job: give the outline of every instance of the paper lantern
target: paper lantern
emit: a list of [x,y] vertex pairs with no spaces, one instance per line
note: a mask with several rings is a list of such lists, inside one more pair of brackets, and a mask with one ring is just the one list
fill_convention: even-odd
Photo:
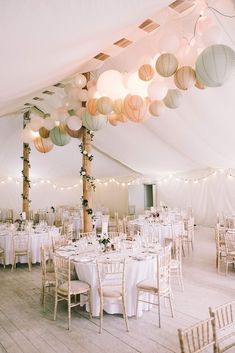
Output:
[[81,114],[83,126],[92,131],[97,131],[105,127],[107,123],[107,117],[101,116],[91,116],[86,110]]
[[35,137],[34,133],[30,128],[26,126],[21,132],[21,137],[23,142],[28,144],[32,142],[33,142],[33,141]]
[[39,136],[34,141],[34,145],[37,150],[42,153],[46,153],[50,152],[53,148],[54,146],[52,142],[49,138],[43,138]]
[[235,52],[231,48],[225,45],[212,45],[204,50],[199,56],[196,62],[196,76],[198,81],[204,85],[210,87],[215,87],[222,86],[228,79],[231,75],[233,68],[234,70],[234,66]]
[[75,85],[79,88],[84,88],[86,86],[87,82],[87,81],[86,77],[82,74],[80,74],[80,73],[76,75],[74,79],[74,81]]
[[63,98],[62,103],[63,107],[66,107],[67,110],[75,110],[81,107],[81,102],[79,100],[71,99],[71,98],[66,96],[66,97]]
[[153,67],[149,64],[145,64],[141,66],[138,71],[139,78],[144,81],[149,81],[153,79],[154,75],[154,71]]
[[163,101],[164,101],[164,103],[168,108],[173,109],[178,108],[181,102],[182,97],[182,93],[177,89],[169,89],[167,94]]
[[184,66],[180,68],[179,68],[174,75],[174,80],[176,87],[180,88],[178,89],[186,90],[190,88],[194,85],[196,79],[196,75],[194,70],[192,67],[188,66]]
[[81,118],[77,117],[79,116],[74,115],[72,116],[70,116],[66,121],[66,123],[69,129],[76,131],[80,129],[82,126],[82,122]]
[[161,100],[166,96],[168,89],[168,87],[164,84],[166,83],[156,80],[154,80],[149,84],[148,89],[148,94],[150,99],[153,100]]
[[140,122],[144,120],[146,116],[147,108],[147,106],[143,98],[137,95],[128,95],[124,100],[124,110],[126,115],[131,121],[136,122]]
[[75,87],[71,86],[66,90],[67,92],[67,94],[70,99],[75,100],[79,100],[79,94],[81,90],[79,87]]
[[78,100],[82,101],[80,102],[85,102],[89,99],[88,95],[88,91],[85,89],[80,89],[78,92]]
[[90,88],[89,88],[87,92],[88,98],[88,99],[95,98],[100,98],[101,96],[101,94],[97,91],[97,87],[95,86]]
[[60,125],[53,128],[50,132],[50,138],[53,143],[58,146],[63,146],[69,143],[71,139],[69,135],[67,133],[65,127],[65,125],[60,124]]
[[147,96],[148,94],[148,81],[144,81],[139,78],[138,72],[134,72],[127,78],[127,82],[128,92],[132,95],[137,95],[143,97],[143,98]]
[[97,82],[95,81],[97,80],[89,80],[87,83],[87,88],[88,90],[93,87],[96,87]]
[[116,119],[120,122],[124,123],[128,121],[128,118],[123,114],[117,114],[116,117]]
[[112,103],[113,110],[116,114],[120,115],[118,114],[123,114],[124,110],[123,104],[123,100],[121,99],[116,99],[118,100],[114,100]]
[[164,77],[168,77],[174,74],[176,71],[178,67],[178,62],[176,57],[172,54],[168,53],[165,53],[160,55],[156,62],[156,70],[158,73],[160,75]]
[[102,97],[98,99],[97,104],[97,110],[98,110],[100,114],[107,115],[111,113],[113,109],[112,104],[112,100],[108,97]]
[[68,83],[64,88],[64,92],[67,94],[65,95],[69,94],[69,90],[70,91],[72,87],[75,87],[70,83]]
[[149,106],[149,113],[152,115],[157,117],[161,115],[165,109],[165,106],[163,102],[161,101],[156,100],[152,102]]
[[55,126],[55,120],[50,117],[46,117],[43,122],[43,124],[45,128],[45,129],[50,130],[52,130]]
[[203,90],[206,88],[202,83],[197,80],[196,81],[194,85],[196,88]]
[[196,26],[196,32],[201,34],[209,29],[209,28],[212,24],[212,20],[211,17],[203,16],[201,16],[198,20]]
[[116,126],[118,125],[119,121],[117,118],[117,115],[113,114],[114,115],[111,115],[108,117],[108,121],[111,125]]
[[68,135],[73,138],[81,138],[84,130],[85,129],[81,128],[78,130],[71,130],[66,124],[65,128]]
[[123,84],[123,79],[122,75],[119,71],[113,70],[107,70],[100,75],[97,81],[97,89],[100,94],[112,98],[110,99],[115,99],[122,98],[126,93],[126,91]]
[[44,127],[42,127],[39,129],[39,133],[40,137],[44,138],[48,138],[50,133],[51,132]]
[[88,113],[92,115],[96,115],[98,114],[97,105],[97,101],[99,101],[95,98],[92,98],[88,100],[86,105],[87,111],[90,112]]
[[35,131],[39,131],[40,127],[44,126],[43,125],[44,119],[41,117],[37,116],[33,116],[30,121],[29,125],[30,125],[31,130]]

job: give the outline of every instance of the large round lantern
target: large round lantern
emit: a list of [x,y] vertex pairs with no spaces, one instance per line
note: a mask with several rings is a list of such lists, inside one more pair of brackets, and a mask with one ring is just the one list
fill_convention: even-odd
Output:
[[123,79],[122,75],[119,71],[113,70],[107,70],[100,75],[97,81],[97,89],[100,94],[103,95],[110,97],[112,99],[117,99],[123,97],[123,96],[125,89],[123,83]]
[[117,115],[113,114],[108,117],[108,121],[111,125],[116,126],[117,126],[119,122],[118,117]]
[[85,75],[84,75],[80,73],[76,75],[74,79],[74,82],[76,86],[80,88],[84,88],[85,87],[87,83],[87,79],[86,79]]
[[160,116],[165,109],[165,106],[163,102],[161,101],[156,100],[152,102],[149,106],[149,113],[152,115],[157,117]]
[[42,126],[39,130],[39,135],[43,138],[48,138],[50,133],[50,131],[43,127]]
[[76,131],[79,130],[82,126],[82,122],[81,118],[75,115],[74,115],[67,118],[66,123],[69,129]]
[[97,108],[99,113],[105,115],[107,115],[111,113],[113,109],[112,106],[112,100],[108,97],[104,97],[106,96],[99,98],[97,102]]
[[95,98],[92,98],[88,100],[86,105],[87,111],[90,112],[88,113],[92,115],[96,115],[98,114],[97,105],[97,101],[99,101]]
[[29,123],[31,130],[36,131],[34,132],[39,131],[40,127],[44,126],[43,125],[44,119],[41,117],[37,116],[33,116],[31,119],[30,123]]
[[160,75],[164,77],[168,77],[173,75],[176,71],[178,67],[178,62],[176,57],[172,54],[168,53],[165,53],[160,55],[156,62],[156,70],[158,73]]
[[66,126],[61,124],[58,126],[53,128],[50,132],[50,138],[53,143],[58,146],[63,146],[69,143],[71,138],[70,137],[67,133],[65,127]]
[[54,146],[52,142],[49,138],[43,138],[39,136],[40,137],[36,137],[34,141],[34,145],[37,150],[42,153],[46,153],[50,152],[53,148]]
[[154,75],[154,71],[153,67],[149,64],[145,64],[141,66],[138,71],[139,78],[144,81],[151,81],[149,80],[153,79]]
[[116,117],[116,119],[120,122],[124,123],[128,121],[128,118],[123,114],[117,114]]
[[93,131],[97,131],[105,127],[107,123],[107,117],[103,116],[92,116],[86,111],[84,111],[81,116],[83,125],[85,127],[89,130]]
[[137,95],[128,95],[124,100],[124,110],[126,115],[131,121],[136,122],[140,122],[144,120],[146,116],[147,109],[147,105],[143,99],[143,98]]
[[225,45],[213,45],[205,49],[199,56],[196,62],[196,74],[197,80],[206,86],[211,87],[216,87],[221,86],[227,81],[230,76],[232,71],[234,68],[235,52],[229,47]]
[[46,117],[43,122],[43,124],[45,128],[45,129],[50,130],[52,130],[55,126],[55,121],[52,117],[48,116],[50,117]]
[[193,68],[189,66],[183,66],[177,70],[174,76],[174,80],[176,87],[177,87],[182,90],[186,90],[190,88],[194,85],[196,78],[195,72]]
[[118,114],[123,114],[124,110],[123,104],[123,100],[121,99],[116,99],[118,100],[114,100],[112,103],[113,110],[116,114],[120,115]]
[[71,130],[66,124],[65,128],[68,135],[73,138],[81,138],[83,133],[83,129],[82,127],[78,130]]
[[178,108],[181,102],[182,97],[182,93],[177,89],[169,89],[167,94],[163,101],[164,101],[164,103],[168,108],[173,109]]

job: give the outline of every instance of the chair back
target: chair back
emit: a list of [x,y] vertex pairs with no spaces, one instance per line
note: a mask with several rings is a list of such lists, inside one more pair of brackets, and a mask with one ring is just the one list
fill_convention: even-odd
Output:
[[74,224],[70,223],[66,225],[65,224],[64,230],[64,234],[65,238],[69,239],[67,240],[72,240],[73,238],[73,225]]
[[42,275],[45,279],[47,272],[52,272],[53,269],[54,271],[53,262],[53,255],[51,246],[49,244],[45,244],[41,246],[40,252],[41,258],[41,263]]
[[[216,326],[219,330],[222,329],[227,328],[231,326],[235,326],[235,301],[233,301],[220,306],[219,306],[215,308],[209,308],[209,312],[211,317],[215,317],[215,320]],[[234,339],[235,337],[235,331],[234,333]]]
[[164,247],[164,250],[162,254],[157,255],[157,286],[160,290],[160,292],[162,291],[166,291],[170,289],[171,268],[171,244],[167,245],[169,246]]
[[52,236],[52,248],[53,252],[56,252],[54,251],[62,246],[64,246],[68,244],[69,240],[63,236],[58,237],[60,238],[53,238]]
[[176,237],[173,244],[173,258],[179,262],[181,263],[182,261],[182,239],[180,237]]
[[225,247],[226,254],[228,254],[235,251],[235,233],[234,229],[233,231],[231,230],[227,230],[229,231],[226,231],[224,235]]
[[112,260],[102,259],[97,259],[97,266],[98,278],[99,286],[101,294],[102,296],[102,291],[105,286],[114,286],[121,285],[122,289],[122,293],[125,293],[125,274],[126,264],[125,259]]
[[108,232],[109,216],[107,215],[103,216],[102,217],[102,226],[101,224],[102,229],[102,231],[101,229],[102,234],[108,233]]
[[199,322],[190,328],[183,330],[178,328],[178,334],[181,352],[182,353],[193,353],[206,352],[206,349],[213,346],[214,348],[214,352],[216,352],[216,343],[215,322],[215,318],[210,318]]
[[63,285],[63,291],[69,293],[70,293],[70,271],[71,273],[70,266],[70,262],[69,258],[63,257],[65,256],[60,256],[56,254],[54,254],[54,259],[55,273],[56,287],[58,292]]
[[24,234],[20,235],[14,235],[12,236],[13,246],[13,252],[15,253],[20,252],[28,252],[29,250],[29,234]]

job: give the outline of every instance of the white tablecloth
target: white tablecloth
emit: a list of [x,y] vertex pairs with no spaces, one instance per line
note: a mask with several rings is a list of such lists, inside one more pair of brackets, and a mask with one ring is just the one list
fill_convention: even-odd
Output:
[[[31,251],[32,263],[36,263],[41,261],[40,252],[40,248],[41,246],[49,241],[51,236],[56,237],[59,233],[57,228],[54,228],[50,230],[50,237],[48,231],[40,231],[33,233],[30,234],[29,239],[29,243],[30,241],[29,247]],[[13,262],[12,243],[12,235],[6,230],[4,235],[4,231],[1,232],[0,237],[0,247],[2,247],[5,251],[5,261],[6,265],[12,264]],[[27,257],[19,257],[17,262],[26,263],[27,261]],[[14,236],[20,237],[20,232],[16,232],[18,233]]]
[[[134,316],[136,313],[136,284],[142,280],[149,278],[153,278],[155,269],[157,264],[156,259],[149,255],[146,259],[142,260],[127,260],[126,269],[126,293],[127,291],[126,300],[126,307],[128,316]],[[91,288],[92,304],[92,316],[99,316],[100,304],[98,290],[98,276],[97,272],[96,263],[92,262],[83,263],[79,262],[74,262],[75,268],[79,279],[85,281],[90,284]],[[122,313],[122,309],[121,305],[117,302],[113,303],[109,301],[104,301],[104,310],[108,313],[112,314],[117,313]],[[149,310],[149,304],[139,302],[138,316],[141,316],[143,310]],[[149,296],[146,293],[145,296]]]

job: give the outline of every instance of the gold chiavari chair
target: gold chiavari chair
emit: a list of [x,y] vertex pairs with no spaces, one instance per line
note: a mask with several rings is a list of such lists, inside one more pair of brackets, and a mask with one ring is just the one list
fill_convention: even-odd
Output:
[[225,253],[226,271],[226,276],[228,272],[228,268],[229,264],[235,265],[235,229],[231,230],[227,230],[224,235],[225,247]]
[[42,279],[41,294],[41,302],[43,305],[44,312],[45,311],[46,305],[46,298],[47,290],[49,293],[51,288],[55,287],[55,272],[54,268],[53,259],[52,249],[49,245],[45,244],[41,247],[41,275]]
[[26,256],[27,256],[28,264],[29,271],[31,271],[31,253],[29,243],[29,234],[24,234],[20,235],[13,235],[12,238],[12,247],[13,255],[12,272],[15,267],[16,269],[16,261],[17,257]]

